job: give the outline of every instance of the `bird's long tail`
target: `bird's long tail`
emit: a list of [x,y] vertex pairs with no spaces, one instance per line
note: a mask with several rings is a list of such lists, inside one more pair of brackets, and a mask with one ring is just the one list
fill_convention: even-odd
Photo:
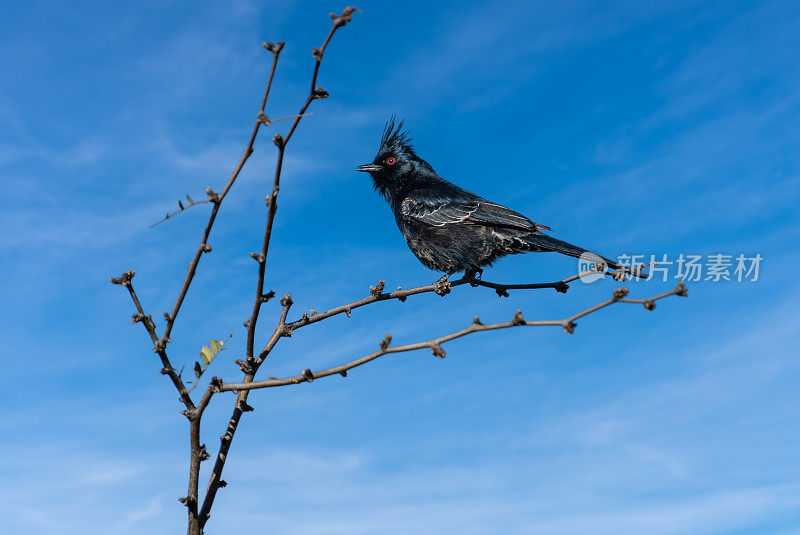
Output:
[[523,238],[526,244],[530,246],[532,251],[553,251],[578,258],[585,254],[590,254],[599,258],[606,262],[607,266],[612,269],[620,269],[621,267],[617,262],[577,246],[542,233],[531,233]]

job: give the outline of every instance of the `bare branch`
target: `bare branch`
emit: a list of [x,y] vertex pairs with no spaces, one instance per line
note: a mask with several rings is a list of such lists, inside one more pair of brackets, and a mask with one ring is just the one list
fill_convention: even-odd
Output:
[[[273,59],[267,84],[250,138],[237,165],[220,193],[215,193],[210,187],[206,191],[209,200],[203,202],[213,203],[213,207],[195,255],[189,265],[188,271],[171,312],[165,313],[166,327],[160,338],[156,333],[155,326],[150,316],[145,314],[130,283],[134,272],[127,272],[118,278],[111,279],[112,283],[124,285],[128,288],[137,310],[134,321],[138,318],[143,322],[154,345],[154,350],[159,354],[163,366],[161,371],[170,377],[181,396],[181,400],[187,408],[184,412],[190,422],[190,462],[188,495],[179,500],[188,508],[188,533],[199,535],[207,515],[201,523],[197,513],[199,470],[200,463],[208,455],[199,443],[200,423],[200,416],[210,400],[210,394],[204,395],[201,401],[201,410],[196,409],[185,386],[168,359],[165,349],[170,340],[171,331],[192,281],[202,255],[211,251],[211,246],[207,243],[218,212],[222,202],[227,195],[253,151],[256,138],[261,126],[271,124],[264,111],[271,88],[280,52],[285,43],[264,43],[264,47],[272,52]],[[186,208],[180,203],[181,211]]]
[[324,53],[336,30],[350,21],[357,8],[351,7],[346,7],[340,16],[332,16],[333,24],[321,47],[312,51],[315,62],[309,94],[294,120],[285,137],[277,133],[272,141],[278,148],[278,153],[271,195],[268,198],[268,213],[262,245],[261,253],[256,257],[259,263],[257,285],[252,314],[247,322],[247,347],[246,354],[249,361],[254,360],[254,346],[255,332],[261,307],[264,302],[264,282],[266,271],[266,262],[269,250],[276,211],[284,155],[286,147],[311,103],[317,98],[327,98],[329,92],[315,86]]
[[178,201],[179,209],[173,212],[167,213],[165,217],[149,226],[153,228],[161,223],[194,206],[211,202],[210,200],[195,201],[187,194],[186,197],[190,204],[184,205],[181,200]]
[[153,351],[158,354],[162,365],[161,373],[168,376],[179,393],[181,402],[185,405],[186,409],[190,410],[194,409],[194,405],[184,384],[179,374],[175,371],[159,338],[156,331],[156,327],[151,316],[145,313],[136,293],[132,285],[132,280],[136,272],[130,270],[125,272],[119,277],[111,278],[109,282],[126,287],[136,308],[137,312],[132,317],[132,323],[142,323],[153,343]]
[[376,287],[371,287],[369,296],[331,309],[324,312],[305,313],[302,317],[287,324],[286,328],[290,331],[321,321],[330,317],[344,313],[349,317],[353,310],[376,302],[396,299],[403,302],[410,296],[426,293],[436,293],[440,295],[445,295],[453,288],[467,284],[473,286],[481,286],[494,289],[499,296],[508,297],[508,290],[535,289],[544,289],[551,288],[561,293],[565,293],[570,286],[567,284],[583,277],[600,275],[609,276],[616,280],[620,275],[626,275],[624,271],[612,271],[604,274],[594,270],[589,270],[557,281],[546,283],[505,284],[490,282],[466,276],[460,279],[442,284],[438,282],[423,286],[407,289],[398,288],[395,292],[383,293],[385,281],[380,281],[378,285],[381,291],[376,291]]
[[264,122],[266,104],[272,85],[280,52],[285,44],[281,43],[264,43],[264,47],[273,52],[273,59],[267,84],[250,138],[235,169],[220,193],[215,193],[209,188],[207,189],[208,201],[214,204],[199,245],[195,254],[189,265],[186,277],[171,311],[167,319],[167,323],[161,341],[163,345],[167,344],[173,326],[187,293],[194,276],[202,254],[211,250],[207,242],[221,204],[227,195],[240,173],[246,162],[254,150],[254,145],[259,129]]
[[683,281],[675,289],[647,299],[635,300],[624,298],[629,291],[625,288],[616,289],[610,299],[564,319],[558,320],[539,320],[533,321],[525,320],[519,310],[511,321],[483,325],[477,317],[471,325],[463,329],[432,339],[415,343],[393,347],[389,346],[390,337],[381,343],[379,350],[347,363],[316,372],[304,372],[299,375],[282,379],[272,379],[254,382],[232,383],[221,383],[216,388],[219,392],[236,391],[241,395],[243,391],[296,384],[337,374],[345,374],[349,370],[388,354],[412,351],[426,348],[431,350],[435,356],[445,357],[441,344],[473,333],[522,326],[561,326],[567,334],[574,332],[576,320],[615,303],[641,303],[652,302],[673,295],[684,296],[688,295]]
[[[318,73],[326,48],[337,29],[343,27],[351,18],[356,9],[352,7],[346,7],[340,16],[332,15],[333,24],[321,47],[312,51],[315,61],[309,94],[284,138],[280,133],[274,135],[273,142],[278,147],[278,152],[271,195],[267,197],[268,213],[260,254],[251,254],[258,263],[258,275],[253,310],[249,319],[245,323],[247,327],[247,338],[244,382],[252,381],[260,365],[281,337],[285,335],[285,321],[292,303],[290,293],[281,300],[283,308],[281,318],[275,328],[272,336],[256,359],[254,353],[255,333],[262,305],[272,296],[263,292],[267,261],[276,211],[284,155],[286,147],[311,103],[318,98],[326,98],[329,92],[316,86]],[[198,515],[198,519],[201,531],[208,518],[217,492],[222,485],[221,475],[229,447],[238,426],[241,416],[249,406],[246,403],[248,392],[242,392],[237,397],[237,401],[226,432],[222,435],[219,450],[209,482],[208,489]],[[213,383],[207,392],[209,396],[213,395]],[[264,47],[274,52],[277,60],[277,51],[269,47]]]

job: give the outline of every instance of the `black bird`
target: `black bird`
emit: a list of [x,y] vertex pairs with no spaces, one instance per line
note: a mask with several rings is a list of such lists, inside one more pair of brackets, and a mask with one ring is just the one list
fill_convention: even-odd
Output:
[[398,226],[411,250],[427,268],[447,273],[439,280],[444,281],[452,274],[462,271],[470,278],[481,275],[483,267],[490,265],[497,259],[510,254],[555,251],[575,258],[587,253],[597,262],[604,262],[613,269],[620,269],[619,265],[613,261],[547,235],[540,230],[551,230],[504,206],[487,200],[440,177],[428,162],[417,156],[401,121],[396,127],[393,117],[385,126],[377,156],[372,163],[359,166],[356,170],[370,173],[376,190],[384,196],[393,211]]

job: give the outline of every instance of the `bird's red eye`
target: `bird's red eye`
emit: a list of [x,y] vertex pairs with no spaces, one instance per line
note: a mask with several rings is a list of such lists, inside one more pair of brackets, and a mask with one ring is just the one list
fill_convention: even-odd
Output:
[[386,162],[388,165],[393,165],[396,163],[396,159],[393,157],[391,157],[387,159]]

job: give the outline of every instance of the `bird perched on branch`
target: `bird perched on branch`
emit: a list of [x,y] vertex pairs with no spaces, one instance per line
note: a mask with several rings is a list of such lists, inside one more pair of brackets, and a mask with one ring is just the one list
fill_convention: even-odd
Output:
[[403,127],[403,121],[396,125],[393,117],[385,126],[378,152],[372,163],[359,166],[356,170],[369,173],[373,180],[374,188],[384,196],[393,212],[398,226],[411,250],[426,267],[446,273],[439,281],[444,281],[454,273],[463,271],[467,277],[473,278],[482,274],[482,268],[490,265],[497,259],[510,254],[553,251],[575,257],[586,254],[614,269],[621,268],[617,263],[541,232],[550,229],[504,206],[487,200],[440,177],[428,162],[417,156]]

